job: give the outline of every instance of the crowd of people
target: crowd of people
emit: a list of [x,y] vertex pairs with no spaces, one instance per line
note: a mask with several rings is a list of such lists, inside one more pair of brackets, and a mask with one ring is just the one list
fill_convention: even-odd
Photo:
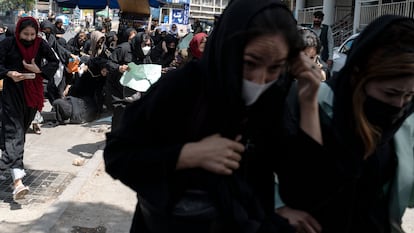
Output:
[[[30,189],[21,182],[24,175],[23,156],[25,136],[37,113],[42,112],[44,97],[51,103],[58,124],[91,122],[107,112],[112,116],[111,131],[107,134],[104,152],[105,168],[110,175],[136,191],[138,200],[130,232],[196,232],[217,233],[232,232],[255,233],[381,233],[402,232],[402,217],[406,209],[414,206],[414,60],[414,19],[395,15],[381,16],[366,27],[353,44],[343,69],[331,75],[330,39],[325,38],[330,29],[322,24],[323,13],[316,12],[313,26],[299,27],[290,9],[280,0],[232,0],[215,23],[212,31],[207,32],[195,21],[196,30],[181,37],[176,24],[172,24],[169,30],[155,25],[148,30],[144,27],[130,28],[117,32],[98,27],[90,31],[80,31],[67,42],[58,32],[59,22],[37,22],[32,16],[19,19],[13,36],[5,37],[0,43],[0,76],[4,80],[1,107],[0,170],[11,169],[14,185],[13,194],[15,199],[23,199]],[[156,64],[162,67],[161,78],[144,92],[122,85],[120,80],[132,65]],[[47,80],[46,91],[44,96],[43,80]]]
[[[113,114],[113,120],[112,127],[116,127],[126,105],[139,98],[141,93],[121,85],[119,81],[124,72],[129,70],[128,65],[132,62],[136,64],[158,64],[164,68],[165,74],[170,66],[178,67],[183,60],[176,62],[175,52],[179,39],[172,25],[170,32],[150,33],[140,28],[129,28],[120,32],[97,26],[93,31],[88,28],[78,31],[74,37],[67,40],[64,36],[66,32],[62,20],[51,17],[40,22],[36,19],[27,15],[21,15],[15,27],[6,28],[1,26],[0,48],[2,55],[0,66],[2,103],[1,108],[1,139],[0,147],[2,154],[0,161],[0,170],[11,169],[13,180],[13,198],[22,200],[29,191],[29,187],[22,184],[22,179],[25,175],[23,160],[25,135],[30,129],[33,133],[41,134],[40,123],[44,122],[43,99],[47,100],[52,107],[51,112],[47,112],[47,120],[52,121],[55,125],[76,124],[94,121],[104,114]],[[131,100],[131,95],[139,97]],[[199,50],[196,57],[200,57]]]

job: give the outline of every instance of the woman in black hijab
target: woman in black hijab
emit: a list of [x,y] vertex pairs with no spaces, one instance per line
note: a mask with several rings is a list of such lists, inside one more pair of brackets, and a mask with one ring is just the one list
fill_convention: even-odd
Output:
[[103,89],[109,68],[107,59],[100,57],[93,57],[86,64],[86,69],[83,74],[75,79],[73,85],[71,85],[68,91],[68,95],[63,98],[57,99],[52,103],[52,105],[56,112],[56,118],[60,124],[64,124],[66,122],[77,124],[88,122],[90,122],[97,119],[102,112],[103,100],[104,100]]
[[43,79],[53,80],[53,76],[58,68],[58,60],[49,45],[38,35],[39,31],[39,26],[37,20],[32,17],[21,17],[17,23],[14,37],[8,37],[1,42],[0,47],[0,79],[4,79],[4,84],[1,97],[2,106],[1,119],[2,126],[0,135],[2,144],[1,146],[0,167],[0,171],[11,168],[11,173],[13,180],[13,195],[14,199],[23,199],[29,190],[29,187],[23,184],[22,179],[26,175],[23,161],[24,155],[25,135],[37,111],[41,112],[44,102]]
[[[318,221],[324,233],[375,233],[404,232],[401,228],[401,219],[406,208],[414,205],[414,114],[414,99],[414,19],[397,16],[387,15],[378,18],[365,28],[354,43],[348,56],[345,65],[340,72],[321,86],[319,95],[320,99],[323,144],[314,141],[302,134],[304,140],[296,140],[289,145],[299,150],[293,151],[285,158],[283,169],[278,173],[282,200],[291,208],[306,211]],[[316,232],[309,229],[310,224],[303,220],[299,232]],[[290,121],[285,124],[290,125],[289,132],[293,135],[297,132],[294,121]],[[295,115],[292,107],[291,116]]]
[[80,57],[86,55],[83,51],[84,51],[85,42],[87,41],[87,35],[84,31],[80,31],[72,38],[67,42],[67,49],[72,53]]
[[291,81],[286,72],[288,65],[300,84],[299,88],[303,101],[303,110],[310,116],[303,121],[318,119],[311,117],[311,110],[317,110],[317,90],[320,84],[320,74],[312,67],[313,62],[303,54],[299,54],[302,46],[292,14],[282,2],[277,0],[235,0],[230,2],[210,37],[201,60],[189,63],[182,68],[163,75],[141,98],[127,107],[119,127],[107,135],[107,142],[104,154],[107,172],[136,191],[138,196],[138,204],[133,221],[131,232],[239,232],[247,233],[266,232],[295,232],[288,222],[276,215],[273,208],[274,172],[277,168],[279,133],[284,100]]

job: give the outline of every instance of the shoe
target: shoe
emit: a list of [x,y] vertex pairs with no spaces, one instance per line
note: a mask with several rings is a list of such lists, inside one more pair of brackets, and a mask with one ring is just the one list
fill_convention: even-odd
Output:
[[26,186],[22,184],[20,185],[15,188],[14,188],[13,192],[13,196],[14,200],[24,199],[27,194],[29,193],[29,188]]
[[33,131],[34,133],[40,135],[41,134],[41,130],[39,125],[37,124],[39,123],[33,123],[32,125]]

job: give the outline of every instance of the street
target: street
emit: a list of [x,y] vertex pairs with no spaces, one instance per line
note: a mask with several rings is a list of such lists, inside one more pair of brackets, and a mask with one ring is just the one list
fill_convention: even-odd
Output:
[[[86,124],[73,124],[54,126],[46,122],[40,125],[43,132],[39,135],[29,132],[26,137],[25,154],[24,159],[27,176],[23,179],[24,183],[30,187],[30,192],[24,199],[17,202],[12,200],[10,183],[12,182],[9,171],[3,173],[6,179],[0,181],[0,216],[1,232],[14,233],[30,232],[43,233],[51,232],[55,233],[60,232],[86,232],[90,233],[97,232],[128,232],[136,203],[135,193],[131,190],[105,173],[102,154],[105,142],[105,134],[110,128],[110,118],[105,118]],[[80,159],[84,161],[82,166],[73,165],[74,161]],[[102,231],[103,227],[107,230]]]
[[[26,137],[24,161],[27,175],[22,181],[30,187],[30,192],[25,199],[16,202],[12,198],[10,185],[12,180],[9,172],[0,173],[5,178],[0,180],[0,233],[69,233],[128,233],[137,201],[135,192],[120,182],[111,178],[105,171],[102,154],[105,146],[105,134],[110,131],[111,120],[109,116],[105,116],[91,123],[79,124],[55,125],[45,122],[41,124],[41,134],[39,135],[29,132]],[[414,209],[408,209],[404,215],[403,226],[407,233],[414,233]],[[67,41],[76,34],[68,30],[64,36]],[[50,106],[46,100],[44,111],[50,111]],[[113,22],[113,29],[117,28],[117,23]]]

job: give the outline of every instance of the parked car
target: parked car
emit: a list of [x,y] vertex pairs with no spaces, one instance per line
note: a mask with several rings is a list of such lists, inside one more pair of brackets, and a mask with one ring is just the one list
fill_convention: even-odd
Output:
[[357,37],[360,34],[358,33],[352,35],[343,42],[339,47],[335,47],[333,53],[333,65],[331,70],[331,74],[332,74],[339,71],[344,65],[347,57],[347,55],[354,41]]

